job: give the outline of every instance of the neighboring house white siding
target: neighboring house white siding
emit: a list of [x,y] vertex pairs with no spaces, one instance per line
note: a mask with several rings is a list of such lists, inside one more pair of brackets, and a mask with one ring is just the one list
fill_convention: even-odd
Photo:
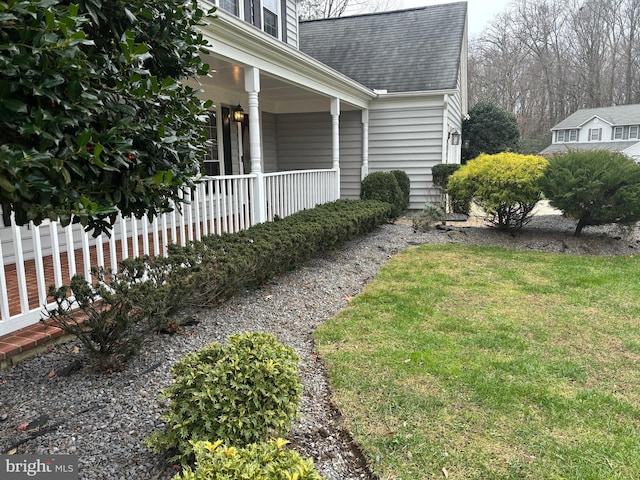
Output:
[[263,165],[263,171],[266,173],[274,172],[278,171],[277,158],[276,122],[276,115],[269,113],[262,113],[262,143]]
[[286,40],[288,44],[298,49],[298,20],[297,5],[295,0],[287,0],[286,5],[285,19],[286,23]]
[[406,172],[411,181],[410,209],[422,209],[428,199],[428,189],[432,182],[431,168],[436,164],[442,163],[443,113],[442,96],[420,107],[414,106],[422,101],[408,99],[406,105],[392,106],[388,109],[386,105],[370,109],[369,138],[369,172],[380,171],[402,170]]

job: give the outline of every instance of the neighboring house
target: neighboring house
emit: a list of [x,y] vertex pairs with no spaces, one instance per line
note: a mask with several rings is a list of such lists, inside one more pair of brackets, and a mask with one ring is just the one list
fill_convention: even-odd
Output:
[[640,104],[583,109],[577,111],[556,125],[552,129],[552,144],[543,150],[540,154],[545,156],[576,150],[591,150],[602,149],[621,152],[640,163]]
[[[78,271],[90,280],[90,265],[115,266],[118,259],[149,253],[157,255],[170,243],[196,239],[209,232],[234,231],[339,198],[358,199],[361,179],[371,171],[405,170],[411,181],[410,209],[421,209],[427,201],[440,201],[432,185],[431,168],[438,163],[460,163],[460,134],[463,116],[467,113],[467,2],[463,2],[336,19],[298,23],[297,0],[219,0],[201,3],[205,9],[217,4],[218,12],[199,27],[211,50],[202,57],[210,66],[210,75],[189,81],[202,90],[202,97],[214,100],[208,119],[209,150],[203,161],[203,172],[212,178],[192,195],[182,214],[164,216],[153,223],[132,219],[121,219],[110,238],[90,238],[79,226],[63,229],[53,222],[39,227],[0,226],[0,335],[38,321],[49,283],[59,284]],[[37,286],[28,283],[37,276]],[[76,256],[65,254],[76,248]]]

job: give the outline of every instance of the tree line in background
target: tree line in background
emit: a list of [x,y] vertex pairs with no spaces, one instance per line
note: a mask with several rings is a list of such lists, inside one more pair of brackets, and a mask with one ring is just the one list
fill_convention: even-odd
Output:
[[640,103],[640,0],[514,0],[502,14],[498,15],[480,37],[469,42],[469,106],[481,102],[490,102],[516,115],[522,136],[521,150],[525,152],[538,152],[551,142],[550,128],[567,116],[579,109],[584,108]]

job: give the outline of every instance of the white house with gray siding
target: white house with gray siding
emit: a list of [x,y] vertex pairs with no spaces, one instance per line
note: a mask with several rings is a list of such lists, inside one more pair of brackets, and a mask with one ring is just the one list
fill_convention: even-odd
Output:
[[[217,17],[201,28],[213,48],[205,59],[212,67],[212,76],[200,80],[207,97],[213,99],[216,105],[212,112],[214,149],[205,161],[205,172],[212,175],[250,173],[252,159],[263,172],[331,167],[337,161],[340,171],[340,198],[359,198],[361,180],[367,173],[375,171],[404,170],[411,179],[410,209],[418,209],[439,197],[432,188],[431,167],[437,163],[460,163],[460,145],[454,144],[467,111],[467,2],[461,2],[403,10],[312,21],[298,22],[295,0],[284,0],[279,4],[280,32],[266,35],[258,15],[246,15],[246,7],[236,6],[237,14],[232,16],[222,1]],[[242,124],[229,119],[238,105],[242,106],[244,115]],[[247,137],[256,129],[260,133],[253,147]],[[257,100],[257,115],[250,111],[251,94]],[[247,82],[248,77],[258,79],[257,87]],[[260,2],[253,2],[254,8],[259,9]],[[246,25],[253,17],[255,25]]]
[[578,150],[605,150],[621,152],[640,163],[640,104],[633,104],[595,108],[580,109],[556,125],[551,129],[552,135],[552,144],[542,151],[542,155],[553,155]]
[[82,274],[89,280],[92,265],[116,268],[119,260],[144,254],[165,255],[168,244],[200,239],[202,235],[239,230],[333,200],[359,198],[361,179],[372,171],[404,170],[411,180],[410,209],[421,209],[426,202],[440,200],[432,185],[431,168],[438,163],[460,163],[459,133],[467,107],[467,2],[462,2],[333,19],[299,22],[296,0],[201,0],[202,8],[219,7],[199,28],[209,45],[209,52],[201,55],[210,68],[209,75],[188,81],[202,91],[202,97],[213,101],[206,127],[209,141],[202,167],[206,180],[194,191],[186,193],[184,208],[153,220],[120,217],[110,237],[91,238],[78,224],[64,227],[53,221],[42,225],[18,226],[6,211],[0,225],[0,336],[37,322],[46,304],[48,286],[66,284],[71,275]]

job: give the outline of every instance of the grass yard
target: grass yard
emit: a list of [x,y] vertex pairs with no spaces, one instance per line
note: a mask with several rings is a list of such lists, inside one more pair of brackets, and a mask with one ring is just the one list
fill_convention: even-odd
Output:
[[328,366],[337,404],[347,419],[348,427],[365,452],[375,473],[383,480],[450,479],[640,479],[640,257],[584,257],[524,252],[497,248],[429,245],[408,249],[390,261],[371,284],[343,312],[315,332],[319,351]]

